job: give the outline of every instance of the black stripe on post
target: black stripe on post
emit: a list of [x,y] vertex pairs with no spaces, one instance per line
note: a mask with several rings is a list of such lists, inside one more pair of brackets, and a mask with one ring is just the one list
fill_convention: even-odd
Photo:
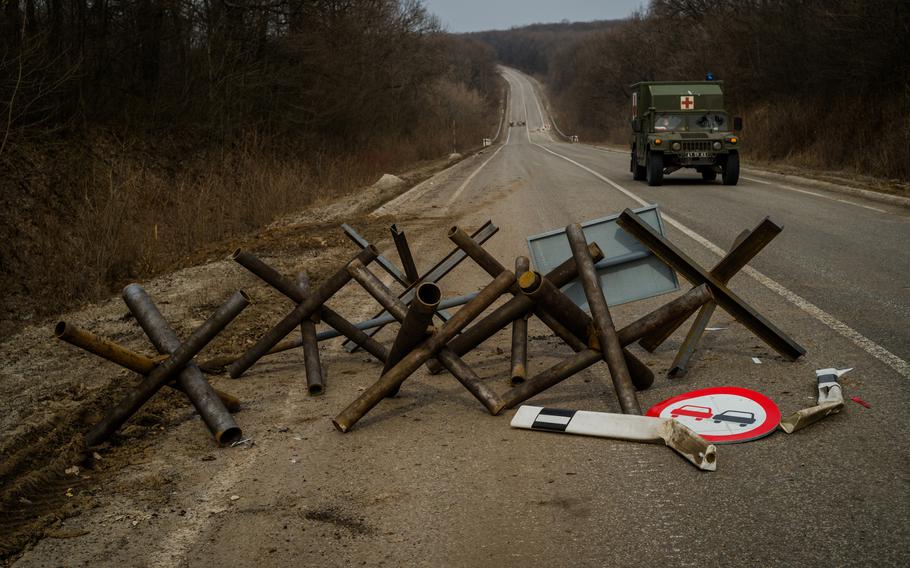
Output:
[[532,429],[565,432],[569,424],[576,412],[575,410],[565,410],[561,409],[543,408],[535,419],[535,421],[532,425]]

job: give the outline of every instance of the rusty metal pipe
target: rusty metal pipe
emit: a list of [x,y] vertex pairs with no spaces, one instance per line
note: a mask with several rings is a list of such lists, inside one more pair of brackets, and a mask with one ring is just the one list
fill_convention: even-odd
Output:
[[492,414],[501,406],[501,399],[490,387],[483,383],[470,366],[461,358],[449,349],[444,347],[437,352],[436,356],[450,373]]
[[158,366],[122,400],[109,410],[105,417],[86,434],[86,442],[89,447],[100,444],[112,434],[163,386],[175,375],[185,368],[197,353],[203,348],[251,303],[249,297],[240,290],[234,294],[223,304],[177,348],[173,352],[170,357]]
[[381,376],[379,380],[368,388],[333,420],[335,427],[342,432],[347,432],[353,425],[382,400],[385,396],[437,353],[441,349],[458,333],[514,284],[515,278],[513,272],[505,271],[497,277],[479,293],[477,297],[462,308],[434,334],[407,355],[396,365]]
[[599,350],[586,349],[560,362],[536,375],[524,383],[509,390],[502,396],[501,405],[493,414],[498,414],[504,409],[511,408],[554,386],[566,379],[601,361],[603,356]]
[[[425,281],[437,283],[463,261],[466,255],[461,249],[455,248],[415,282],[411,284],[398,296],[405,304],[409,304],[413,299],[418,284]],[[471,239],[476,239],[479,244],[483,244],[498,232],[498,228],[491,221],[487,221],[471,235]],[[369,330],[367,334],[372,336],[381,331],[383,324]],[[343,345],[347,351],[354,351],[356,347],[347,342]],[[384,312],[379,312],[376,317],[382,316]]]
[[[580,339],[589,342],[594,333],[593,323],[590,317],[564,294],[559,289],[564,283],[557,284],[548,279],[546,289],[546,298],[550,303],[542,305],[535,301],[540,310],[535,310],[539,317],[542,311],[547,312]],[[491,254],[478,245],[462,230],[453,226],[449,233],[449,238],[464,251],[482,268],[493,277],[505,268]],[[622,350],[623,359],[633,361],[630,370],[636,372],[633,382],[641,391],[654,384],[654,372],[629,350]],[[590,247],[586,244],[584,249],[589,250],[592,263],[603,259],[603,253],[595,242]],[[569,272],[568,266],[576,273],[577,262],[573,259],[572,264],[564,263],[551,272],[560,271],[559,276]],[[457,337],[450,348],[459,353],[462,342],[468,342]],[[520,281],[513,287],[512,292],[520,296],[521,288]],[[562,327],[550,326],[554,333],[560,335]],[[478,325],[489,325],[497,320],[482,321]],[[551,319],[545,317],[540,319],[549,327]],[[569,340],[568,344],[578,351],[576,342]],[[500,327],[492,331],[491,335],[499,331]],[[566,279],[566,284],[575,278]]]
[[[483,269],[494,278],[506,268],[488,252],[476,243],[459,227],[455,226],[449,230],[448,237]],[[513,316],[515,311],[521,313],[506,321],[502,322],[502,313],[495,319],[490,315],[476,325],[483,325],[476,338],[472,337],[472,341],[479,339],[481,333],[490,333],[483,340],[496,333],[506,325],[519,317],[527,315],[534,307],[534,302],[517,302],[511,305],[507,302],[501,309],[505,308],[509,310],[503,313]],[[559,276],[557,287],[567,284],[577,276],[577,271],[573,258],[559,266],[547,275]],[[458,354],[464,354],[462,343],[468,343],[464,338],[451,348]],[[591,254],[599,259],[604,256],[595,243]],[[517,298],[522,296],[518,282],[510,290]],[[566,277],[564,283],[561,277]],[[476,347],[478,343],[470,347]]]
[[[519,286],[524,294],[533,300],[540,306],[534,313],[575,351],[579,352],[589,347],[584,341],[596,337],[593,333],[593,322],[587,314],[549,281],[536,272],[527,272],[519,277]],[[623,347],[623,355],[636,390],[646,390],[654,383],[654,372],[633,353]],[[558,313],[558,318],[550,315]]]
[[[191,360],[177,376],[177,380],[215,438],[220,444],[228,444],[241,439],[241,431],[235,421],[196,365]],[[181,343],[176,333],[161,313],[145,290],[137,284],[131,284],[123,290],[122,297],[139,324],[158,351],[163,354],[171,355],[179,348]]]
[[[312,396],[318,396],[323,394],[325,389],[325,380],[319,354],[319,349],[316,334],[316,324],[314,320],[314,315],[300,323],[301,339],[303,350],[305,371],[308,393]],[[297,285],[303,295],[308,295],[310,286],[308,275],[302,271],[298,276]]]
[[[303,302],[308,295],[301,292],[295,284],[272,267],[248,251],[237,249],[232,255],[232,259],[271,286],[298,304]],[[324,304],[319,310],[319,316],[321,320],[372,355],[381,362],[386,362],[388,352],[384,347],[348,320]],[[269,354],[299,347],[300,343],[293,344],[287,343],[284,349],[271,349]],[[224,363],[220,366],[228,365],[234,360]]]
[[[528,321],[527,316],[515,319],[512,323],[511,346],[511,370],[509,380],[510,385],[514,386],[522,383],[526,380],[527,368],[528,334]],[[522,275],[530,269],[530,260],[525,256],[517,256],[515,263],[515,275]]]
[[[602,353],[593,349],[586,349],[529,379],[524,383],[508,391],[494,414],[498,414],[504,409],[511,408],[548,389],[569,377],[602,360]],[[620,343],[625,346],[629,345],[671,321],[681,313],[693,307],[697,308],[713,300],[710,289],[706,285],[701,285],[649,313],[621,329],[617,333]]]
[[[420,285],[414,299],[408,308],[390,352],[389,358],[380,375],[384,374],[392,368],[403,358],[426,339],[432,326],[432,318],[441,299],[441,292],[437,284],[428,282]],[[398,393],[399,389],[397,384],[386,396],[393,397]]]
[[[522,295],[517,295],[452,340],[448,347],[456,354],[460,356],[469,352],[478,346],[519,317],[524,317],[535,309],[535,303]],[[555,286],[560,287],[566,285],[577,277],[577,273],[574,259],[570,258],[549,272],[546,276]],[[595,243],[590,246],[592,257],[599,260],[603,258],[603,253]],[[441,366],[432,360],[428,366],[431,372],[436,373],[441,370]]]
[[355,259],[348,264],[347,269],[353,279],[385,309],[390,314],[399,322],[405,319],[407,308],[391,291],[381,280],[361,262]]
[[[437,286],[435,292],[428,294],[426,289],[422,289],[422,284],[417,290],[417,295],[409,310],[373,273],[359,262],[353,261],[348,268],[354,278],[391,314],[403,322],[395,344],[402,335],[419,336],[420,323],[415,324],[408,321],[408,314],[417,309],[426,312],[433,313],[426,304],[439,304],[436,298],[441,295]],[[483,384],[480,379],[462,359],[446,347],[442,347],[436,355],[441,364],[474,396],[489,410],[497,405],[499,400],[495,393]],[[429,332],[436,333],[435,328],[431,328],[431,320],[427,319],[421,342]],[[425,306],[414,308],[417,302],[425,303]],[[397,354],[389,356],[394,358],[400,359]],[[389,365],[384,372],[394,365]],[[397,351],[393,346],[392,353]],[[398,393],[396,388],[393,393]]]
[[[274,347],[303,321],[312,315],[352,278],[344,265],[332,276],[320,285],[306,300],[299,304],[283,319],[270,330],[264,334],[256,344],[249,349],[228,367],[228,372],[232,378],[238,378]],[[378,253],[375,247],[370,246],[360,251],[355,257],[366,265],[375,260]]]
[[587,241],[580,224],[574,223],[566,226],[566,234],[579,271],[579,276],[592,314],[592,318],[603,357],[608,366],[621,408],[624,414],[642,415],[640,406],[621,344],[617,335],[594,263],[588,251]]
[[590,343],[594,337],[594,329],[592,320],[581,308],[549,281],[536,272],[529,271],[521,274],[518,278],[519,287],[522,293],[533,300],[539,309],[547,312],[566,327],[575,336],[586,343],[586,347],[593,347]]
[[419,278],[419,274],[410,249],[405,233],[398,228],[396,224],[392,224],[389,228],[406,276],[410,284],[416,282]]
[[709,302],[713,301],[714,297],[710,288],[704,284],[693,288],[677,298],[634,321],[617,332],[621,344],[627,346],[659,328],[667,322],[671,321],[687,311],[695,310]]
[[[494,278],[507,269],[501,263],[460,228],[453,225],[448,234],[448,238],[452,241],[486,272]],[[512,287],[511,291],[516,294],[518,293],[517,283]]]
[[[159,363],[167,359],[151,358],[131,350],[113,341],[107,339],[67,322],[61,321],[56,324],[54,332],[55,336],[61,340],[137,373],[141,375],[147,375],[152,372]],[[214,391],[231,413],[240,411],[241,403],[238,397],[214,388]],[[181,392],[185,392],[180,384],[175,382],[170,382],[165,385]]]

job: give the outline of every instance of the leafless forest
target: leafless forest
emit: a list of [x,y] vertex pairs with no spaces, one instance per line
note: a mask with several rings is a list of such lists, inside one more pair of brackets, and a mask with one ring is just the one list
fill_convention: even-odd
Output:
[[414,0],[2,0],[0,27],[0,199],[0,270],[4,285],[3,312],[21,321],[5,323],[0,329],[104,295],[127,279],[149,276],[201,245],[262,226],[283,212],[306,206],[321,195],[340,195],[406,165],[474,147],[495,129],[503,84],[495,73],[493,49],[478,41],[442,33],[436,19]]
[[700,80],[709,71],[725,82],[729,106],[745,118],[746,153],[750,159],[861,173],[904,180],[910,179],[910,162],[905,153],[910,144],[910,5],[899,0],[854,1],[850,0],[652,0],[647,11],[628,20],[575,24],[538,25],[501,32],[489,32],[475,35],[495,47],[501,60],[543,78],[556,102],[564,127],[585,139],[627,142],[629,85],[642,80]]

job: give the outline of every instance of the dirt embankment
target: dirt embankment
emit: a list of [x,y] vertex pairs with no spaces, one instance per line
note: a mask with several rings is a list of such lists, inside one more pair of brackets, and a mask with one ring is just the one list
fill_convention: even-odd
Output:
[[[93,452],[85,450],[81,434],[135,383],[136,375],[56,340],[52,335],[53,319],[23,328],[0,344],[0,433],[0,558],[11,561],[24,545],[43,537],[67,538],[60,521],[93,506],[93,497],[125,467],[141,462],[155,438],[181,422],[198,418],[183,396],[169,389],[162,390],[107,444]],[[259,301],[254,309],[247,310],[204,350],[199,359],[240,352],[286,313],[291,304],[226,257],[236,248],[249,249],[286,274],[309,269],[314,286],[319,284],[327,267],[339,266],[357,250],[338,229],[340,222],[348,222],[371,241],[387,238],[389,219],[367,216],[371,210],[452,163],[453,156],[409,170],[397,184],[390,180],[279,219],[262,230],[201,247],[183,260],[190,266],[143,284],[181,337],[185,337],[234,291],[242,288]],[[58,317],[143,353],[151,355],[154,350],[118,295]],[[213,376],[213,386],[231,392],[231,380]]]

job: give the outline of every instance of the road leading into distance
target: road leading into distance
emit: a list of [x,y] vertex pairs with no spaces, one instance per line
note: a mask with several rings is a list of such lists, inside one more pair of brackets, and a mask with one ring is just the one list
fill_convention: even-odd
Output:
[[[502,141],[378,209],[411,232],[422,270],[452,247],[443,236],[451,223],[470,229],[491,218],[502,230],[485,247],[506,264],[527,251],[526,236],[652,203],[660,204],[669,238],[700,264],[710,268],[737,235],[769,216],[785,229],[730,286],[808,351],[797,363],[785,361],[719,309],[686,377],[671,381],[664,375],[683,336],[679,332],[652,355],[633,347],[656,372],[655,386],[639,395],[644,408],[691,389],[728,385],[757,389],[774,399],[785,415],[815,403],[815,368],[854,367],[842,380],[847,396],[861,396],[872,408],[848,401],[846,410],[790,437],[780,432],[755,442],[719,447],[717,472],[702,473],[663,447],[509,429],[512,411],[491,418],[450,376],[418,373],[395,399],[384,401],[348,434],[337,434],[328,421],[378,375],[376,365],[332,347],[324,350],[331,385],[323,398],[307,398],[297,354],[272,359],[230,387],[256,402],[239,416],[257,444],[245,450],[224,451],[206,463],[184,446],[201,436],[198,424],[183,424],[149,451],[149,461],[136,465],[131,476],[139,481],[169,474],[178,478],[160,504],[143,505],[155,518],[132,526],[115,523],[119,509],[140,507],[126,491],[73,521],[73,528],[89,531],[82,539],[44,539],[18,562],[23,566],[64,564],[322,566],[892,566],[905,565],[910,537],[910,419],[905,411],[910,388],[909,209],[797,185],[782,186],[746,168],[739,186],[728,187],[677,171],[655,189],[630,179],[628,154],[560,141],[542,127],[551,122],[531,79],[515,70],[503,70],[511,88],[508,118],[528,125],[504,129]],[[618,412],[606,367],[601,363],[535,398],[532,403],[554,407]],[[508,333],[504,331],[465,358],[497,390],[507,389]],[[568,350],[532,320],[529,350],[532,375],[570,354]],[[445,296],[474,291],[490,279],[468,261],[442,282]],[[669,300],[668,295],[614,308],[612,317],[621,325]],[[363,295],[346,289],[347,301],[336,308],[347,314],[373,315]]]

